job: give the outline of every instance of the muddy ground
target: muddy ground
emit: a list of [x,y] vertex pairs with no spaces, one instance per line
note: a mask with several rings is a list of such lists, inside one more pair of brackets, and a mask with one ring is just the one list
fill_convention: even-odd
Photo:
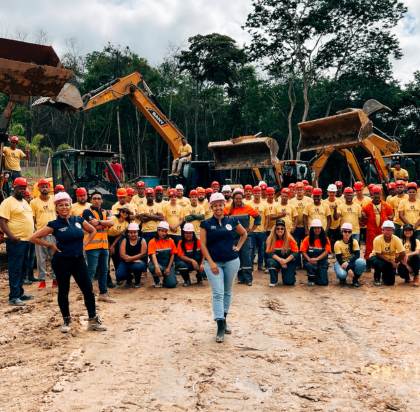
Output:
[[170,290],[152,288],[150,275],[141,289],[118,289],[111,291],[118,303],[99,303],[99,311],[109,329],[106,333],[87,332],[85,311],[76,285],[72,284],[71,305],[74,320],[72,333],[64,336],[59,330],[61,320],[56,301],[56,291],[49,288],[39,293],[34,284],[26,289],[37,298],[24,308],[14,308],[7,305],[7,281],[4,272],[0,280],[0,411],[8,411],[302,411],[420,411],[420,364],[419,289],[399,282],[395,287],[373,287],[371,274],[366,274],[361,289],[337,286],[330,273],[330,287],[306,287],[304,273],[299,273],[297,286],[268,288],[267,274],[258,273],[253,287],[235,285],[233,306],[230,318],[233,334],[227,337],[223,345],[214,342],[215,326],[211,319],[210,290],[208,285]]

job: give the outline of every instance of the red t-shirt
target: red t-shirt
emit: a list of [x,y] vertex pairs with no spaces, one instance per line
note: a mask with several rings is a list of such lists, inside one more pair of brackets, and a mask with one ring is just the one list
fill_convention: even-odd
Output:
[[[186,241],[185,244],[186,251],[189,252],[193,251],[194,246],[194,242],[192,241]],[[177,251],[177,255],[179,256],[183,256],[185,255],[184,250],[183,250],[181,245],[182,241],[181,240],[178,242]],[[199,239],[197,239],[197,251],[200,251],[201,249],[201,244]]]
[[[113,170],[118,179],[121,180],[122,175],[123,171],[123,166],[119,163],[111,163],[111,167]],[[113,176],[109,171],[107,167],[106,172],[106,174],[108,177],[111,182],[113,180]]]

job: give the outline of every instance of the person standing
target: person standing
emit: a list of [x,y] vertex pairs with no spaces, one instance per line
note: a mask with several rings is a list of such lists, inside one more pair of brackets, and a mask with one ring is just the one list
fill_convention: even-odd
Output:
[[330,208],[331,218],[331,223],[329,229],[327,233],[330,240],[331,245],[334,245],[336,241],[340,239],[341,234],[340,233],[340,219],[334,217],[335,212],[342,201],[336,198],[337,188],[335,184],[330,184],[327,188],[328,197],[322,201]]
[[310,226],[313,219],[317,219],[321,220],[324,230],[328,233],[331,223],[331,214],[329,206],[322,201],[322,189],[318,188],[314,188],[312,194],[312,202],[308,203],[305,207],[303,214],[305,230],[305,234],[308,235]]
[[138,181],[136,184],[137,194],[134,195],[132,201],[136,208],[137,210],[141,206],[146,204],[145,189],[146,191],[145,183],[142,181]]
[[117,214],[119,209],[123,207],[125,207],[129,209],[131,214],[134,216],[136,213],[136,205],[133,203],[132,205],[128,200],[127,188],[118,188],[117,191],[117,202],[112,206],[111,211],[113,215]]
[[191,190],[189,194],[190,196],[190,205],[184,209],[184,219],[186,223],[191,223],[194,228],[195,237],[199,238],[200,234],[200,224],[205,218],[205,208],[198,203],[198,190]]
[[420,199],[417,199],[417,184],[414,182],[409,182],[407,186],[408,199],[404,200],[399,203],[398,209],[399,217],[406,226],[408,224],[413,226],[414,232],[414,236],[419,239],[420,233]]
[[89,277],[92,283],[96,274],[98,277],[99,295],[98,300],[111,303],[115,302],[110,297],[108,293],[107,284],[109,253],[108,235],[106,230],[113,225],[112,219],[108,219],[107,212],[102,209],[102,195],[98,192],[92,193],[92,206],[84,211],[82,217],[95,228],[96,232],[92,239],[89,238],[85,245],[85,250],[87,261]]
[[183,165],[187,162],[191,161],[192,153],[192,149],[191,145],[187,143],[186,137],[182,137],[181,140],[182,145],[180,147],[178,153],[178,158],[174,159],[172,165],[172,176],[174,175],[178,176],[181,172]]
[[209,218],[212,214],[208,200],[206,196],[206,191],[203,187],[198,187],[197,189],[198,201],[198,205],[202,207],[205,213],[205,218]]
[[231,185],[225,185],[222,187],[222,191],[221,191],[225,198],[225,207],[229,209],[232,203],[232,190],[230,186]]
[[31,208],[24,198],[24,193],[27,187],[27,182],[25,178],[21,177],[17,177],[13,183],[14,188],[13,195],[5,199],[0,205],[0,230],[6,235],[6,251],[8,259],[9,291],[9,304],[15,306],[25,306],[25,301],[33,299],[33,296],[25,294],[23,287],[24,277],[28,267],[29,250],[30,244],[29,240],[34,231],[34,222]]
[[[249,203],[245,203],[244,198],[242,198],[242,204],[249,209],[248,215],[253,218],[252,220],[244,222],[240,217],[239,220],[242,225],[248,232],[248,237],[252,253],[251,256],[251,267],[253,267],[253,263],[257,254],[257,267],[258,271],[264,271],[263,263],[266,263],[265,254],[266,228],[267,221],[266,218],[267,211],[266,202],[262,200],[262,189],[257,185],[255,188],[259,188],[254,193],[253,200]],[[247,240],[242,248],[243,254],[240,255],[241,264],[241,268],[238,274],[238,280],[249,284],[249,279],[244,278],[244,272],[242,267],[242,263],[244,259],[243,255],[247,253],[246,251],[248,240]],[[259,217],[258,218],[259,224],[254,218],[255,212],[258,212]],[[251,273],[251,282],[252,280],[252,271]],[[238,207],[234,204],[235,209]],[[270,193],[273,188],[270,188]]]
[[190,200],[186,197],[184,195],[184,188],[182,184],[177,184],[175,188],[177,197],[177,204],[181,206],[182,208],[186,207],[190,204]]
[[[49,222],[55,220],[56,216],[56,211],[53,196],[49,196],[50,188],[50,184],[48,180],[44,179],[40,179],[38,182],[38,188],[40,192],[40,196],[31,200],[30,204],[33,214],[35,225],[35,229],[39,230],[46,226]],[[53,251],[51,248],[35,244],[35,253],[37,262],[39,283],[38,289],[44,289],[46,286],[47,262],[52,260],[53,255]],[[55,241],[54,236],[50,235],[44,239],[47,243],[52,243]],[[57,283],[55,277],[54,272],[51,273],[53,281],[51,286],[56,287]]]
[[225,203],[226,203],[224,196],[220,193],[213,193],[210,199],[210,204],[213,214],[211,218],[202,222],[200,234],[201,250],[205,260],[204,269],[212,289],[212,302],[214,318],[217,323],[217,329],[216,342],[223,342],[225,333],[230,334],[231,330],[227,327],[226,318],[229,312],[232,298],[232,286],[240,266],[240,261],[238,255],[240,250],[247,238],[247,232],[235,217],[224,216]]
[[402,220],[400,219],[399,210],[399,205],[403,200],[407,200],[408,196],[405,192],[405,182],[401,180],[396,180],[396,195],[391,198],[389,202],[394,211],[394,217],[393,221],[395,226],[395,234],[400,237],[401,235],[401,228],[403,224]]
[[294,228],[293,223],[295,222],[297,215],[296,209],[291,206],[289,202],[290,188],[284,188],[281,190],[280,201],[278,204],[278,209],[280,214],[279,217],[281,219],[285,222],[286,228],[289,234],[294,233]]
[[[356,181],[353,186],[354,191],[355,193],[354,202],[360,205],[362,211],[364,207],[371,202],[371,198],[363,194],[363,190],[364,186],[362,182],[358,181]],[[366,223],[363,221],[361,221],[360,228],[360,243],[364,242],[365,244],[366,242],[366,237],[367,233]]]
[[[65,192],[59,192],[54,198],[57,216],[55,220],[48,222],[48,224],[33,234],[30,239],[31,242],[44,247],[47,247],[53,251],[52,266],[57,279],[58,287],[58,303],[63,319],[63,324],[61,328],[61,332],[66,333],[70,332],[70,327],[71,319],[69,307],[69,299],[70,281],[72,275],[84,297],[84,301],[88,314],[88,330],[97,331],[105,331],[106,327],[102,323],[102,321],[96,313],[95,297],[93,291],[92,284],[87,272],[87,266],[83,255],[84,237],[84,231],[88,232],[85,238],[86,244],[95,237],[96,229],[81,217],[71,216],[71,197]],[[56,242],[49,242],[45,239],[52,235],[56,240]]]
[[83,211],[90,208],[91,204],[91,203],[87,202],[88,198],[87,190],[83,187],[81,187],[76,189],[75,193],[77,202],[72,205],[71,210],[71,215],[73,216],[77,216],[81,217],[83,213]]
[[295,187],[296,197],[292,198],[289,202],[290,206],[296,210],[296,215],[295,219],[293,223],[294,231],[292,234],[298,245],[300,248],[300,245],[305,236],[304,215],[305,208],[308,204],[312,203],[312,200],[304,195],[304,184],[301,182],[296,182]]
[[[105,168],[105,173],[109,181],[113,183],[117,183],[117,181],[115,178],[116,177],[120,183],[124,181],[124,170],[122,164],[118,162],[118,156],[114,156],[111,161],[110,165],[113,172],[113,173],[107,168],[106,170]],[[114,176],[115,173],[115,177]]]
[[162,204],[156,204],[154,201],[154,188],[147,188],[145,192],[146,196],[146,204],[141,206],[140,207],[137,212],[138,213],[138,217],[142,224],[141,228],[142,234],[148,244],[156,235],[157,233],[157,227],[159,222],[164,220],[162,208]]
[[[14,181],[17,177],[21,177],[21,168],[20,161],[26,157],[25,153],[20,149],[16,148],[19,141],[18,136],[11,136],[9,140],[10,140],[10,146],[3,147],[4,169],[4,173],[9,173],[9,181]],[[7,185],[7,194],[10,195],[10,189]]]
[[340,219],[340,224],[347,223],[351,223],[353,230],[353,238],[360,242],[360,221],[362,217],[362,209],[359,204],[355,203],[353,198],[354,194],[352,187],[346,187],[343,192],[344,194],[345,202],[339,205],[334,212],[334,219]]
[[164,220],[168,222],[170,230],[169,231],[169,235],[174,241],[176,245],[181,238],[181,226],[183,222],[184,214],[185,209],[181,205],[177,203],[177,191],[174,189],[169,189],[169,203],[163,206],[162,211],[164,218]]

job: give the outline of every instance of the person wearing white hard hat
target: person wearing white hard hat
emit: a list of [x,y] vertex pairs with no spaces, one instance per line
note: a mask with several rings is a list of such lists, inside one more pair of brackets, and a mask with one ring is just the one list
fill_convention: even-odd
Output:
[[226,321],[232,298],[232,285],[240,267],[239,252],[247,238],[247,233],[236,217],[229,217],[224,215],[224,211],[226,202],[222,193],[213,193],[210,198],[210,206],[214,215],[209,219],[202,221],[200,225],[200,237],[202,253],[205,259],[204,265],[204,269],[212,289],[212,301],[214,318],[217,323],[217,329],[216,342],[223,342],[225,333],[229,334],[230,330],[227,326]]
[[328,286],[328,254],[331,253],[331,246],[328,238],[322,226],[322,223],[320,219],[313,219],[310,226],[309,235],[304,238],[300,247],[304,260],[304,267],[307,271],[308,277],[308,286],[318,285],[321,286]]
[[382,234],[376,237],[373,242],[373,250],[371,254],[370,261],[371,265],[374,270],[374,285],[379,286],[383,284],[389,286],[394,285],[397,268],[399,263],[405,259],[405,249],[401,239],[394,234],[395,226],[391,220],[386,220],[382,225]]
[[126,279],[126,286],[131,288],[132,282],[132,278],[134,275],[134,287],[138,289],[141,285],[141,277],[142,273],[146,272],[147,268],[145,261],[147,261],[147,244],[144,238],[139,236],[139,225],[136,223],[130,223],[127,228],[127,238],[123,238],[119,247],[120,261],[116,274],[116,278],[118,282]]
[[[55,220],[51,221],[44,227],[34,233],[30,239],[31,242],[51,249],[54,253],[51,264],[56,276],[58,288],[58,302],[64,323],[61,328],[62,333],[69,333],[71,320],[68,297],[70,288],[70,280],[72,275],[83,295],[89,318],[88,323],[88,330],[103,331],[106,329],[96,312],[95,298],[91,280],[88,274],[87,266],[84,258],[83,251],[84,245],[91,241],[94,237],[96,233],[96,229],[84,219],[78,216],[71,216],[71,197],[65,192],[60,192],[54,196],[54,200],[57,216]],[[56,242],[49,242],[43,239],[52,234],[56,238]],[[84,232],[88,233],[84,240]]]
[[177,204],[182,207],[186,207],[190,205],[190,201],[189,198],[184,196],[184,188],[182,184],[177,184],[175,188],[176,189],[177,199]]
[[336,257],[336,261],[334,265],[334,269],[341,286],[346,284],[347,275],[352,278],[352,284],[355,288],[360,286],[359,280],[366,268],[366,261],[360,257],[360,247],[358,241],[352,235],[352,223],[344,223],[341,227],[342,239],[335,242],[334,247],[334,252]]
[[195,271],[196,273],[197,284],[202,284],[202,282],[204,271],[204,260],[201,251],[201,244],[195,233],[195,229],[193,223],[185,223],[185,224],[182,230],[182,236],[178,243],[177,248],[176,271],[182,276],[185,287],[191,286],[190,272]]
[[173,239],[168,234],[170,228],[169,223],[165,221],[160,221],[157,226],[157,233],[155,237],[151,239],[148,245],[149,265],[149,269],[152,274],[154,281],[154,287],[175,288],[177,284],[176,275],[174,267],[174,260],[176,253],[176,246]]
[[327,191],[328,197],[322,201],[329,207],[331,215],[331,222],[327,234],[329,238],[331,245],[334,245],[336,241],[341,238],[340,227],[340,219],[334,219],[334,213],[337,209],[340,204],[342,204],[342,200],[336,197],[337,190],[337,186],[335,184],[331,184],[327,186]]
[[231,206],[232,202],[232,190],[230,186],[228,185],[224,185],[222,188],[222,193],[225,199],[225,207],[228,208]]

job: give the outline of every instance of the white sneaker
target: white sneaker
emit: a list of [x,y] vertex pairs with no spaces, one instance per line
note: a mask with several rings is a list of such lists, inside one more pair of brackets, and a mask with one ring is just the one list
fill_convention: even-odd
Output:
[[62,333],[66,333],[70,332],[71,328],[70,329],[70,324],[66,323],[65,323],[61,326],[60,330]]
[[277,285],[273,283],[271,283],[270,282],[269,287],[274,287]]

